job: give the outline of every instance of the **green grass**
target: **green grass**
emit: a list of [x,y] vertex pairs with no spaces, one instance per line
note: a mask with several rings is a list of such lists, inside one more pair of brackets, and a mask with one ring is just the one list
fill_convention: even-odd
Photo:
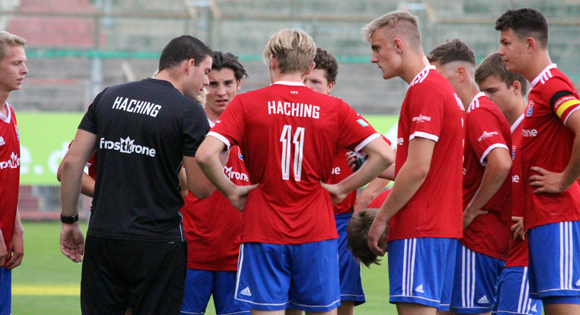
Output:
[[[79,288],[81,273],[81,264],[75,264],[60,253],[59,244],[60,223],[32,223],[24,222],[25,234],[25,255],[22,265],[15,269],[13,273],[13,288],[12,313],[16,315],[27,314],[44,314],[75,315],[80,314]],[[382,266],[373,266],[372,269],[362,268],[363,284],[368,302],[355,308],[355,313],[369,315],[379,314],[386,315],[397,314],[394,306],[388,303],[388,278],[386,260]],[[206,314],[215,315],[212,301],[210,301]],[[86,224],[82,224],[82,229],[86,231]]]

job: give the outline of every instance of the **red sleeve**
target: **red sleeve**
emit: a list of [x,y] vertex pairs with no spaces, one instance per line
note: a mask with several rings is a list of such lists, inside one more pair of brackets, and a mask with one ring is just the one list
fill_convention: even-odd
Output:
[[340,119],[339,130],[340,134],[339,139],[339,149],[346,148],[354,151],[358,151],[371,141],[380,136],[368,122],[363,117],[359,115],[347,104],[341,101],[339,105],[340,114],[339,119]]
[[494,149],[499,147],[504,148],[509,151],[506,140],[503,136],[501,131],[502,121],[497,115],[498,114],[482,108],[477,108],[467,115],[466,126],[466,136],[473,148],[481,164],[485,166],[486,164],[485,160],[489,152]]
[[411,121],[409,133],[409,141],[416,137],[430,139],[434,141],[438,141],[442,128],[443,115],[445,99],[438,91],[422,84],[416,85],[409,103],[410,104],[408,114],[410,115]]
[[570,114],[580,108],[580,101],[576,90],[566,81],[557,77],[549,80],[545,83],[546,98],[549,98],[549,102],[550,106],[560,119],[565,123]]
[[237,95],[228,105],[213,128],[212,128],[208,134],[217,138],[227,145],[228,149],[233,145],[241,146],[242,136],[244,135],[245,129],[244,110],[241,98]]

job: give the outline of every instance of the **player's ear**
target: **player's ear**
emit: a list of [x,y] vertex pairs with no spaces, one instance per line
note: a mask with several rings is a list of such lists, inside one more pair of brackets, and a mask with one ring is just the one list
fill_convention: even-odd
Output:
[[311,74],[311,73],[315,66],[316,65],[314,61],[313,61],[306,73],[305,72],[303,76],[305,76]]
[[394,42],[395,51],[399,54],[401,54],[403,50],[403,42],[400,38],[396,38],[393,40]]
[[335,84],[335,82],[330,82],[328,85],[328,89],[327,94],[331,94],[330,93],[332,90]]
[[241,80],[236,80],[237,86],[236,91],[239,91],[241,87]]
[[538,45],[538,42],[532,37],[527,37],[525,40],[526,48],[528,52],[530,52],[536,49]]
[[464,66],[459,66],[455,72],[458,78],[459,83],[460,82],[462,82],[466,79],[467,75],[467,72]]
[[515,95],[519,95],[521,92],[521,83],[519,81],[515,80],[512,84],[513,90]]

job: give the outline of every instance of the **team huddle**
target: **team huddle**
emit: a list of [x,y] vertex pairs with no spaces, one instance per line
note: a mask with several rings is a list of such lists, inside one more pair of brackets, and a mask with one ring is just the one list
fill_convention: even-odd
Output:
[[[400,314],[559,314],[580,314],[580,257],[580,199],[580,116],[580,98],[571,81],[549,59],[547,22],[540,11],[528,8],[507,11],[494,23],[499,35],[499,49],[476,66],[475,53],[460,39],[449,40],[424,54],[417,19],[404,11],[391,12],[367,24],[362,31],[385,81],[398,76],[409,85],[400,112],[396,143],[392,144],[344,101],[330,95],[338,77],[338,62],[331,52],[319,48],[305,31],[284,29],[272,35],[263,52],[272,85],[237,95],[247,72],[233,53],[214,51],[194,37],[184,35],[171,40],[162,51],[155,77],[106,88],[91,103],[58,170],[62,200],[60,251],[75,262],[83,262],[81,285],[82,314],[203,314],[212,295],[217,314],[354,314],[355,306],[366,303],[360,275],[360,261],[369,267],[388,252],[390,299]],[[20,264],[21,227],[15,204],[2,219],[3,244],[9,249],[0,293],[9,287],[10,270]],[[79,193],[94,197],[86,241],[77,222]],[[18,131],[12,110],[4,100],[0,113],[2,140],[15,138]],[[12,71],[20,84],[25,73],[24,39],[1,44],[23,63]],[[1,294],[0,315],[10,314],[10,292]],[[17,90],[0,79],[1,91]],[[15,175],[0,168],[0,180]],[[7,154],[8,146],[0,145],[0,158]],[[2,65],[13,55],[2,53]],[[5,218],[15,223],[6,229]],[[89,175],[82,171],[89,164]]]

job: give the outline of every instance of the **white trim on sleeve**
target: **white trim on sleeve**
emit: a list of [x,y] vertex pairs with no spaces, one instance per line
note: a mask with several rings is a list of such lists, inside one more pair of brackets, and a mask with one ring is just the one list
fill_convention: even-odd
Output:
[[500,143],[497,143],[490,146],[485,150],[480,159],[480,164],[483,166],[487,166],[487,162],[485,162],[485,160],[487,156],[493,149],[498,148],[505,148],[511,156],[511,152],[508,147],[504,144]]
[[218,133],[211,131],[205,136],[212,136],[223,142],[227,147],[228,151],[230,148],[231,144],[227,138]]
[[417,137],[423,138],[435,141],[436,142],[438,142],[439,137],[435,135],[424,132],[422,132],[418,131],[409,136],[409,141],[410,141]]
[[568,118],[569,118],[571,114],[579,109],[580,109],[580,106],[577,107],[571,111],[570,112],[567,116],[565,120],[564,121],[564,125],[566,126]]
[[357,153],[369,143],[375,139],[381,137],[380,134],[376,133],[374,133],[361,142],[360,144],[355,147],[355,152]]

